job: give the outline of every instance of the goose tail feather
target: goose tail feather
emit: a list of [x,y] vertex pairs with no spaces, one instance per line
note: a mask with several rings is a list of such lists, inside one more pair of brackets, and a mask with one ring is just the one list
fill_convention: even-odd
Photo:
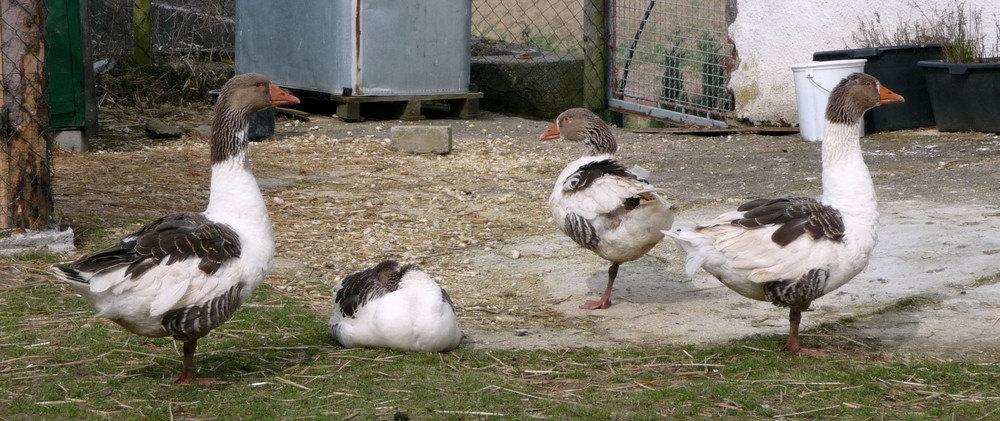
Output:
[[78,270],[64,265],[54,265],[50,267],[50,272],[59,279],[73,284],[82,285],[89,285],[90,283],[88,278],[84,276],[84,274]]
[[689,276],[693,276],[704,264],[707,259],[707,255],[699,250],[699,246],[705,240],[704,236],[699,235],[693,232],[680,230],[675,231],[665,230],[661,232],[665,235],[669,237],[686,252],[686,261],[685,268],[686,272]]

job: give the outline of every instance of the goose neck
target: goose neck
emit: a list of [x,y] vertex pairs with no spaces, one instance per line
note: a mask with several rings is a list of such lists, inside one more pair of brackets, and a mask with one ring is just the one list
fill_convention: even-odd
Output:
[[822,176],[823,194],[822,201],[841,212],[848,233],[874,231],[874,227],[877,222],[877,200],[870,172],[863,158],[858,133],[860,121],[855,124],[844,124],[827,121],[822,148],[822,160],[823,172]]
[[588,147],[588,153],[590,156],[605,155],[614,155],[619,148],[613,134],[606,125],[590,126],[586,129],[584,142]]

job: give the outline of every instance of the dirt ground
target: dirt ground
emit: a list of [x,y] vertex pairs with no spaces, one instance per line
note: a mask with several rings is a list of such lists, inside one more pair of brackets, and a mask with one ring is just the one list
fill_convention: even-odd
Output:
[[[460,322],[468,335],[467,348],[610,347],[624,343],[680,345],[723,342],[753,335],[785,335],[788,313],[767,303],[742,299],[702,271],[692,277],[684,274],[681,251],[669,242],[660,243],[647,257],[622,265],[613,297],[615,306],[605,311],[583,311],[576,306],[603,291],[608,264],[557,232],[545,203],[561,167],[582,154],[582,145],[536,140],[551,123],[485,113],[475,120],[371,121],[351,124],[328,116],[312,115],[310,123],[280,119],[273,139],[252,146],[253,163],[274,222],[278,246],[278,263],[266,282],[284,302],[300,301],[324,319],[329,313],[330,290],[334,280],[388,258],[420,264],[447,289],[460,307]],[[942,133],[932,129],[873,134],[861,141],[880,196],[880,241],[868,269],[843,288],[819,300],[803,318],[805,329],[851,316],[856,320],[836,329],[836,339],[887,352],[916,353],[949,359],[995,360],[1000,354],[1000,277],[1000,186],[1000,136],[980,133]],[[750,198],[786,195],[819,195],[819,143],[803,142],[798,135],[770,136],[746,134],[715,136],[639,134],[617,129],[621,161],[651,170],[651,179],[678,208],[674,228],[690,227]],[[207,199],[208,167],[207,139],[197,137],[143,146],[138,150],[56,154],[56,197],[60,221],[76,229],[80,250],[67,258],[103,247],[162,213],[202,209]],[[391,153],[387,145],[391,125],[452,125],[455,149],[447,156]],[[139,138],[142,132],[129,124],[107,125],[117,136]],[[893,310],[896,301],[915,297],[910,306]],[[207,113],[198,121],[182,121],[187,127],[208,122]]]

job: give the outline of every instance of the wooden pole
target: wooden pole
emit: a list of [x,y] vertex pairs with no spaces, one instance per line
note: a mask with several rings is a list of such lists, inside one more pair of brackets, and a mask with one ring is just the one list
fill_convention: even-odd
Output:
[[3,91],[0,97],[0,111],[5,118],[0,155],[0,213],[0,228],[42,229],[51,223],[53,214],[51,156],[48,128],[47,82],[44,64],[45,50],[44,38],[45,0],[0,0],[0,42]]
[[6,85],[7,66],[5,58],[7,57],[5,40],[8,36],[5,23],[7,15],[2,11],[10,6],[5,0],[0,0],[0,75],[4,84],[0,87],[0,230],[12,228],[11,219],[11,205],[13,196],[10,191],[10,175],[8,145],[9,120],[7,110],[6,89],[2,87]]
[[150,67],[152,64],[152,6],[152,0],[133,0],[134,4],[134,34],[135,44],[134,57],[137,65],[143,67]]
[[600,108],[606,108],[607,102],[607,62],[610,49],[608,48],[607,11],[608,0],[585,0],[584,9],[584,92],[583,99],[585,107],[593,109]]

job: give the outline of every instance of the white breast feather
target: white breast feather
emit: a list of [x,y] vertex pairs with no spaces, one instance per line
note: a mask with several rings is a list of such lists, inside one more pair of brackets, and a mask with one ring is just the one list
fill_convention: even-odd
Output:
[[[405,276],[399,289],[361,304],[353,318],[344,318],[341,314],[339,307],[334,309],[330,322],[332,332],[344,347],[383,347],[400,350],[419,352],[438,352],[451,350],[458,346],[462,337],[462,333],[458,326],[456,316],[451,306],[442,299],[441,290],[427,274],[420,271],[410,271]],[[415,285],[405,285],[405,278],[415,276],[425,278]]]

